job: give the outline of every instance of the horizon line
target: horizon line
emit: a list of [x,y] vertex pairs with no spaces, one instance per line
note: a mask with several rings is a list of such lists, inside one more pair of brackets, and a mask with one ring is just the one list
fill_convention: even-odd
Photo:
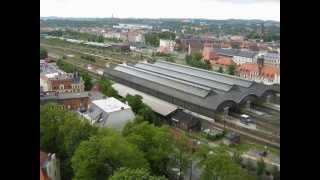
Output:
[[149,20],[158,19],[170,19],[193,20],[247,20],[251,21],[249,20],[255,21],[253,20],[266,21],[273,21],[281,23],[280,22],[280,20],[275,20],[267,19],[269,20],[259,19],[238,19],[234,18],[218,19],[199,18],[183,18],[173,17],[167,18],[169,17],[163,18],[157,18],[139,17],[105,17],[76,17],[68,16],[70,17],[58,16],[40,16],[40,20],[42,18],[52,18],[69,19],[67,18],[80,19],[84,18],[87,19],[105,19],[109,18],[120,19],[151,19]]

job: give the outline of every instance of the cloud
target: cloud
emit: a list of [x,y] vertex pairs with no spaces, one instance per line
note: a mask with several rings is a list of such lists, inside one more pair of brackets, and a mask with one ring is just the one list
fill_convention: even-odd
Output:
[[280,3],[280,0],[201,0],[199,1],[206,2],[214,2],[227,3],[242,4],[251,4],[266,3]]
[[[136,1],[130,0],[40,0],[40,16],[80,17],[111,17],[112,13],[115,17],[126,18],[124,17],[149,18],[195,18],[218,19],[247,19],[280,20],[280,5],[277,3],[262,3],[267,1],[271,1],[275,2],[279,0],[224,0],[134,0]],[[245,5],[244,2],[253,2]],[[241,3],[233,3],[231,2],[243,2]]]

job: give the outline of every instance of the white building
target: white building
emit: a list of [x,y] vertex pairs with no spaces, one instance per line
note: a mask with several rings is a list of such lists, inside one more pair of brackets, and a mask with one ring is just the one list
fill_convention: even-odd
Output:
[[247,51],[240,51],[239,53],[234,56],[233,57],[233,61],[238,65],[246,63],[252,63],[256,62],[256,54],[255,52]]
[[91,123],[98,126],[99,127],[111,127],[120,130],[122,130],[126,123],[133,120],[135,116],[130,106],[112,97],[110,97],[103,99],[93,100],[91,106],[90,104],[88,112],[83,115],[88,119],[89,119]]
[[172,40],[168,40],[160,39],[159,50],[157,51],[162,52],[173,52],[174,50],[174,49],[176,42]]
[[264,63],[270,65],[274,65],[278,67],[280,66],[280,54],[276,53],[262,52],[264,53],[260,53],[259,55],[263,55],[264,59]]
[[59,180],[61,179],[60,172],[60,161],[53,152],[53,154],[50,154],[52,153],[47,154],[41,151],[40,152],[40,179],[44,178],[46,176],[52,180]]
[[235,49],[217,49],[215,50],[218,55],[223,56],[232,57],[234,62],[238,65],[244,64],[247,63],[256,63],[257,55],[257,53],[253,51],[247,51]]

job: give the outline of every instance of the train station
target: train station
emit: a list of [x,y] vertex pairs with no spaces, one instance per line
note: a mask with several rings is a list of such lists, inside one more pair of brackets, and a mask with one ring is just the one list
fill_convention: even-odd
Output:
[[273,101],[280,92],[280,89],[276,87],[254,82],[238,77],[200,69],[164,61],[157,61],[153,63],[145,62],[141,62],[134,64],[127,64],[111,65],[104,70],[104,75],[118,83],[125,85],[131,88],[175,105],[180,108],[190,111],[209,118],[215,118],[215,115],[223,112],[227,110],[229,112],[236,112],[243,107],[251,107],[267,101]]

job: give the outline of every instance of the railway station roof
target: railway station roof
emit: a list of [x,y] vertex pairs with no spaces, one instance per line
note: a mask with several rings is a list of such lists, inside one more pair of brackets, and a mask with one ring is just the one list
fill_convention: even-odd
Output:
[[110,75],[145,88],[152,91],[161,93],[181,100],[185,102],[209,109],[216,110],[223,102],[231,101],[235,103],[239,103],[250,95],[261,97],[266,91],[270,90],[275,91],[273,87],[236,77],[214,72],[163,61],[158,61],[154,63],[138,63],[134,65],[119,65],[113,68],[106,69],[105,74]]

